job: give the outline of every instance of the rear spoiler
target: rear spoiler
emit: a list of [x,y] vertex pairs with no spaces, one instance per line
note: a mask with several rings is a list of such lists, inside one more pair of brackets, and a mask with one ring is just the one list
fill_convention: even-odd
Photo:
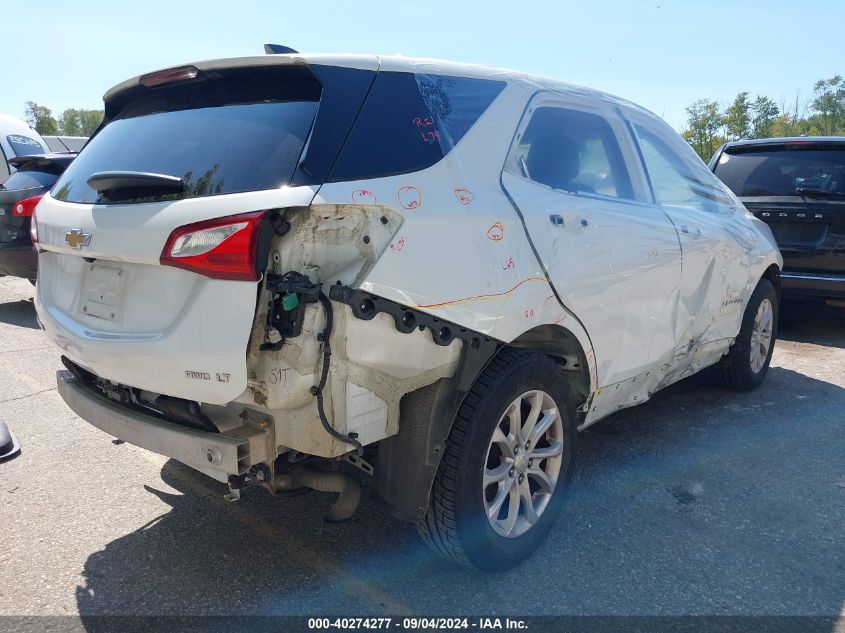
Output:
[[74,160],[78,153],[76,152],[70,152],[66,153],[60,153],[38,154],[14,157],[6,161],[11,165],[17,169],[21,169],[23,167],[34,163],[38,167],[44,167],[53,166],[61,168],[63,171]]

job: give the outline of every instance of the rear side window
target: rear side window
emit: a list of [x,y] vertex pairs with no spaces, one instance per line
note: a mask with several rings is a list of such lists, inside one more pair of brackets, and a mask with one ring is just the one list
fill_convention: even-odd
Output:
[[808,189],[830,194],[845,194],[845,146],[835,146],[821,147],[815,144],[797,144],[748,149],[741,148],[723,153],[714,169],[715,174],[738,196],[798,196],[798,189]]
[[[105,202],[98,193],[88,186],[87,180],[92,174],[103,171],[146,172],[180,177],[185,184],[184,198],[277,188],[289,183],[299,160],[314,119],[320,94],[319,83],[311,74],[300,69],[261,68],[216,73],[198,82],[153,89],[136,88],[109,123],[94,136],[56,184],[52,195],[61,200],[83,203]],[[138,198],[135,202],[147,202],[153,198]],[[169,199],[173,194],[153,199]]]
[[504,88],[506,82],[459,77],[390,72],[381,72],[376,77],[371,90],[329,177],[330,182],[375,178],[421,170],[435,164],[456,145]]
[[16,156],[30,156],[30,155],[47,153],[49,150],[42,145],[39,141],[24,135],[7,135],[6,139],[11,146],[13,151]]
[[6,190],[17,190],[48,187],[55,183],[58,177],[58,171],[47,169],[34,169],[30,170],[24,169],[19,169],[4,182],[2,184],[2,188]]
[[607,121],[599,115],[558,107],[540,107],[535,111],[509,163],[509,168],[536,182],[558,190],[574,193],[581,192],[628,199],[634,199],[633,190],[615,134]]
[[646,169],[658,204],[675,207],[714,213],[719,211],[719,204],[731,204],[730,199],[719,190],[717,181],[709,182],[699,177],[680,155],[675,152],[669,145],[656,135],[636,124],[635,128]]

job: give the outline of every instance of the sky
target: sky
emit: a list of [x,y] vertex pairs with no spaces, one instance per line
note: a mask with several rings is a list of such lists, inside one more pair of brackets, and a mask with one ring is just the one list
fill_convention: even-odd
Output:
[[840,0],[554,0],[534,1],[417,0],[413,2],[364,0],[340,2],[332,0],[196,2],[192,0],[100,1],[40,0],[36,3],[8,2],[1,10],[5,53],[0,70],[0,112],[22,117],[27,100],[49,107],[57,117],[65,108],[101,108],[103,92],[124,79],[162,67],[203,59],[262,54],[264,42],[284,44],[302,52],[342,52],[431,57],[503,67],[559,79],[616,94],[654,111],[679,130],[685,126],[685,107],[702,96],[727,104],[740,91],[766,95],[778,103],[810,98],[814,81],[845,73],[845,45],[842,38],[845,3]]

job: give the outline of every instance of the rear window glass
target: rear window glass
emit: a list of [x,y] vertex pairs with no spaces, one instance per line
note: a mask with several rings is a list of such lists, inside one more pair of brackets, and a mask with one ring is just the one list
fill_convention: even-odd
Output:
[[0,187],[5,190],[18,190],[36,188],[41,188],[51,186],[56,182],[58,175],[56,172],[51,173],[49,170],[27,170],[19,170],[10,176]]
[[[90,141],[54,187],[53,196],[61,200],[83,203],[109,202],[86,184],[92,174],[105,171],[145,172],[180,177],[186,186],[182,198],[271,189],[288,184],[299,160],[316,112],[319,98],[319,85],[311,75],[304,76],[301,70],[260,69],[247,72],[216,73],[200,82],[191,82],[161,89],[134,88],[135,95],[124,96],[122,108]],[[155,196],[133,199],[136,203],[177,197],[159,194]]]
[[715,174],[738,196],[795,196],[799,188],[816,190],[833,194],[845,194],[845,147],[821,149],[816,146],[806,149],[799,146],[760,147],[750,151],[745,149],[736,153],[723,153],[714,169]]
[[27,156],[37,154],[47,153],[49,150],[42,145],[39,141],[24,135],[7,135],[6,139],[11,146],[16,156]]
[[345,181],[380,177],[421,170],[435,164],[458,143],[505,86],[505,82],[459,77],[390,72],[381,72],[377,76],[361,111],[329,177],[329,181]]

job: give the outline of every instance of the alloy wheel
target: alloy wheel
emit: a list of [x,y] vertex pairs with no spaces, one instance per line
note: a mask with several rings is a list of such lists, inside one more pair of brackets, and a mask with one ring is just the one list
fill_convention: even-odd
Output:
[[524,393],[512,401],[500,418],[489,444],[482,484],[486,516],[491,526],[501,537],[514,538],[526,533],[540,518],[555,491],[561,471],[564,448],[563,426],[557,404],[545,391],[533,390]]
[[756,373],[761,371],[767,360],[772,341],[774,313],[772,304],[769,299],[763,299],[758,308],[755,318],[751,336],[750,362],[752,370]]

